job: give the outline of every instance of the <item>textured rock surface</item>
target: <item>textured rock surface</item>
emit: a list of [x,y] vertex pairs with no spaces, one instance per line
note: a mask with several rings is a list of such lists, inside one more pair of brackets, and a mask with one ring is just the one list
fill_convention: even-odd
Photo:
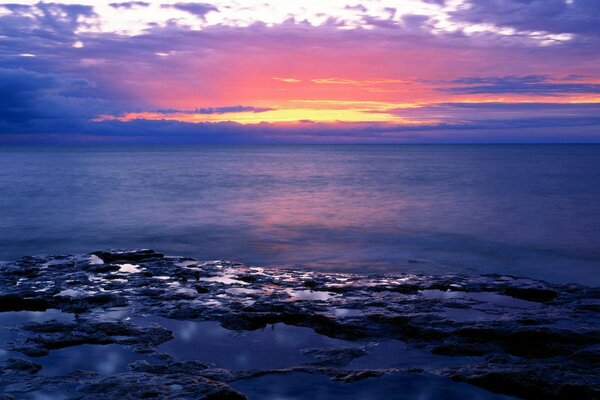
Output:
[[202,360],[177,361],[157,350],[157,346],[171,339],[173,334],[164,327],[117,319],[102,320],[107,313],[125,309],[136,315],[153,315],[178,320],[219,321],[223,327],[233,330],[254,330],[278,323],[310,328],[321,335],[363,343],[391,339],[404,341],[408,347],[448,358],[450,366],[424,371],[407,363],[402,373],[431,373],[472,384],[494,392],[532,399],[600,399],[600,289],[574,285],[559,285],[523,278],[496,275],[471,277],[453,275],[435,276],[398,274],[369,276],[258,268],[231,262],[201,262],[188,258],[168,257],[150,250],[134,251],[101,251],[89,255],[28,257],[3,265],[0,275],[0,312],[58,310],[76,314],[73,322],[46,321],[20,325],[17,338],[3,346],[9,351],[31,357],[41,357],[56,349],[89,344],[114,344],[154,357],[158,362],[135,361],[128,372],[105,375],[75,370],[70,375],[50,377],[39,375],[40,365],[32,361],[9,357],[0,363],[0,386],[9,396],[72,385],[78,396],[88,398],[171,398],[240,399],[245,397],[228,386],[229,382],[269,374],[283,374],[295,371],[323,374],[335,380],[349,383],[397,373],[398,369],[380,368],[353,369],[350,364],[371,351],[370,345],[335,349],[321,348],[305,349],[304,353],[314,358],[314,362],[266,371],[228,371],[202,364]]

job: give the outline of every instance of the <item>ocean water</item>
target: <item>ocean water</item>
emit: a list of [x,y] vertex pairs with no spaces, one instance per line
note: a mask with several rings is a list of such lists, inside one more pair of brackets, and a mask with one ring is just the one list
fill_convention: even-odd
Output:
[[267,266],[297,266],[321,270],[363,272],[463,273],[468,274],[501,273],[540,278],[558,282],[574,282],[600,286],[600,145],[426,145],[254,146],[149,146],[122,145],[118,146],[0,146],[0,260],[35,254],[84,252],[98,249],[148,247],[170,254],[187,255],[202,259],[227,259]]

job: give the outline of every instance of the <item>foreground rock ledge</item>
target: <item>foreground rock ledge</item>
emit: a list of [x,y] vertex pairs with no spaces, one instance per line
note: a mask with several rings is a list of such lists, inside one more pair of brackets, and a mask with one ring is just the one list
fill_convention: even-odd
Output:
[[[434,374],[469,383],[493,392],[529,399],[600,399],[600,289],[571,284],[560,285],[519,277],[492,275],[473,277],[454,275],[433,276],[406,274],[362,275],[259,268],[226,261],[201,262],[190,258],[168,257],[151,250],[120,251],[114,250],[82,255],[27,257],[0,265],[0,312],[59,310],[77,316],[73,322],[49,321],[20,325],[17,339],[4,345],[6,350],[24,357],[8,357],[0,362],[0,389],[6,393],[3,398],[14,398],[26,393],[48,390],[61,385],[70,385],[76,388],[75,398],[160,398],[243,399],[245,395],[229,387],[232,382],[253,377],[297,371],[326,375],[335,380],[349,383],[399,373]],[[368,346],[346,350],[318,349],[307,350],[318,360],[313,363],[263,371],[230,371],[203,364],[201,360],[177,361],[157,351],[156,347],[172,338],[172,333],[159,325],[144,326],[132,321],[102,320],[103,313],[126,308],[138,313],[182,320],[219,321],[223,327],[233,330],[254,330],[279,323],[311,328],[320,335],[359,342],[392,339],[405,341],[409,347],[449,358],[448,367],[428,369],[419,368],[354,370],[346,368],[350,361],[368,352]],[[55,350],[84,344],[110,344],[124,346],[138,353],[153,355],[157,362],[137,361],[130,365],[129,372],[105,376],[89,371],[74,371],[68,375],[53,377],[41,375],[44,366],[34,360]],[[467,355],[471,361],[452,364],[452,360],[464,360]]]

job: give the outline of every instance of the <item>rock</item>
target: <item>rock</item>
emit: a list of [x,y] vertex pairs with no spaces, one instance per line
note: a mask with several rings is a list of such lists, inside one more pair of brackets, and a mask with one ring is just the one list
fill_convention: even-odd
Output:
[[553,369],[526,362],[513,362],[505,365],[485,364],[477,366],[468,366],[456,371],[450,375],[452,379],[471,383],[494,392],[515,396],[525,399],[569,400],[574,399],[600,399],[600,382],[593,372],[576,378],[573,376],[569,382],[564,381],[561,365],[556,364]]
[[127,262],[134,262],[164,257],[164,255],[149,249],[141,249],[143,250],[120,251],[119,250],[113,251],[99,251],[90,253],[100,258],[104,263],[113,263],[118,261]]
[[363,371],[355,372],[347,374],[336,375],[333,379],[337,381],[345,382],[346,383],[350,383],[363,380],[368,378],[377,377],[384,375],[384,373],[380,371],[365,370]]
[[549,302],[555,299],[558,295],[558,293],[552,290],[547,289],[529,288],[508,287],[504,290],[504,294],[513,297],[529,301],[544,303]]
[[203,286],[199,285],[195,285],[194,288],[196,291],[196,292],[200,294],[209,293],[210,290]]
[[32,357],[47,355],[49,350],[58,349],[85,344],[119,344],[131,346],[138,351],[147,351],[173,337],[171,332],[157,325],[147,327],[125,322],[96,322],[81,319],[73,324],[54,321],[27,324],[22,327],[26,332],[30,332],[36,335],[25,338],[13,345],[12,349]]
[[100,273],[115,272],[121,269],[118,265],[105,264],[101,264],[99,265],[90,265],[86,267],[86,271],[87,270],[94,273]]
[[221,326],[227,329],[234,330],[255,330],[263,328],[268,324],[271,324],[279,322],[278,316],[274,314],[262,313],[244,314],[240,313],[238,314],[227,314],[221,318]]
[[[137,361],[128,373],[99,376],[91,372],[44,378],[35,373],[35,363],[12,369],[0,363],[0,389],[8,384],[25,392],[63,384],[81,385],[84,398],[215,398],[245,398],[228,387],[226,383],[245,377],[299,371],[325,375],[345,383],[389,373],[378,369],[344,370],[360,357],[369,357],[370,348],[362,343],[346,347],[307,349],[305,354],[314,356],[315,362],[277,370],[229,371],[212,367],[200,360],[179,361],[156,348],[174,335],[160,326],[141,325],[123,320],[101,320],[106,311],[128,310],[125,315],[143,314],[186,320],[219,321],[224,328],[236,331],[261,329],[278,323],[309,328],[321,335],[344,340],[378,342],[386,340],[403,340],[409,350],[423,352],[452,366],[429,371],[494,391],[527,398],[598,398],[600,359],[600,289],[571,284],[562,285],[511,276],[492,275],[473,277],[449,274],[440,276],[407,274],[365,275],[257,268],[225,261],[202,262],[181,257],[167,257],[151,250],[95,252],[96,260],[89,255],[29,257],[4,264],[0,273],[0,311],[41,311],[53,309],[77,314],[74,322],[47,321],[17,326],[17,339],[8,348],[36,358],[61,348],[86,344],[110,344],[124,346],[161,362]],[[135,263],[135,269],[122,272],[118,263]],[[423,366],[407,365],[406,371],[421,371]]]
[[177,373],[197,375],[208,368],[209,366],[200,362],[191,360],[185,361],[171,361],[166,364],[151,364],[144,360],[133,362],[129,367],[133,371],[138,372],[149,373],[157,375],[164,374],[173,374]]
[[8,295],[0,295],[0,312],[15,311],[45,311],[48,307],[48,303],[45,299],[41,298],[33,297],[22,297],[18,295],[6,294]]
[[246,400],[245,396],[223,383],[202,377],[196,377],[188,374],[172,373],[162,373],[158,375],[150,373],[135,373],[119,374],[86,383],[79,387],[78,391],[84,393],[86,399],[95,400],[116,399],[133,400],[153,398],[157,398],[170,400],[181,399],[216,400]]
[[42,367],[40,364],[36,363],[26,360],[15,358],[9,358],[0,362],[0,370],[6,373],[6,371],[20,372],[30,374],[35,374],[40,371]]
[[312,348],[302,350],[303,354],[311,355],[318,360],[309,364],[311,365],[330,366],[332,365],[337,366],[345,366],[355,359],[363,356],[367,354],[366,346],[361,347],[343,348]]

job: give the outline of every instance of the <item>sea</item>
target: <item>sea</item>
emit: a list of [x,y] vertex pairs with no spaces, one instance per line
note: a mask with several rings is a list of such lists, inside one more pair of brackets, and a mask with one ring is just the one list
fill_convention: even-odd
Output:
[[11,260],[25,255],[75,253],[111,248],[149,248],[173,255],[184,255],[203,260],[227,259],[260,266],[304,268],[331,272],[451,274],[509,274],[563,283],[570,282],[600,287],[600,145],[232,145],[1,145],[0,150],[0,260]]

